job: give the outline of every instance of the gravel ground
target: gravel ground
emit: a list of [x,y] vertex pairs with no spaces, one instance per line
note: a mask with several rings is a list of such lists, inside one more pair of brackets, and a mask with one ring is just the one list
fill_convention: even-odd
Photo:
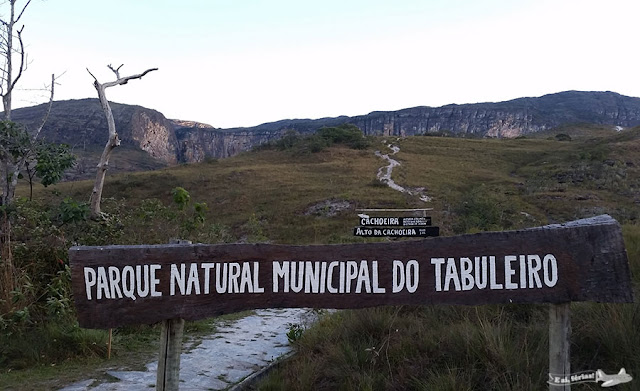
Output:
[[[180,367],[180,390],[225,390],[265,367],[291,350],[286,334],[291,324],[307,325],[316,318],[310,309],[268,309],[264,310],[256,310],[255,314],[217,327],[216,333],[203,338],[197,346],[182,353]],[[155,387],[157,367],[157,361],[146,364],[146,371],[126,371],[114,369],[105,372],[113,381],[99,381],[95,379],[89,379],[72,384],[61,389],[61,391],[124,391],[149,390]]]

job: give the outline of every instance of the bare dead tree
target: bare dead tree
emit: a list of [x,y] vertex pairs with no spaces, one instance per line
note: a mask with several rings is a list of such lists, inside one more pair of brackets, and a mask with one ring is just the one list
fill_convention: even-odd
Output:
[[108,126],[108,140],[106,144],[97,167],[97,172],[91,196],[91,214],[92,218],[98,218],[101,214],[100,205],[105,176],[108,168],[109,159],[113,150],[121,144],[116,130],[114,118],[108,101],[105,94],[105,90],[110,87],[127,84],[131,80],[140,79],[148,73],[152,71],[158,70],[158,68],[152,68],[148,69],[142,73],[130,76],[121,77],[119,72],[123,64],[116,68],[108,64],[108,68],[116,75],[116,80],[102,84],[97,79],[87,68],[87,70],[94,80],[93,84],[97,91],[99,99],[107,120]]
[[[0,18],[0,22],[3,31],[0,37],[0,56],[3,62],[0,68],[0,95],[3,101],[4,113],[5,120],[11,120],[11,115],[12,93],[23,72],[26,68],[26,57],[22,35],[24,27],[16,28],[31,0],[28,0],[16,17],[16,12],[15,7],[18,0],[9,0],[10,10],[8,19],[4,18]],[[14,55],[18,57],[19,61],[16,65],[17,73],[14,78]],[[18,39],[19,47],[14,47],[14,39]]]

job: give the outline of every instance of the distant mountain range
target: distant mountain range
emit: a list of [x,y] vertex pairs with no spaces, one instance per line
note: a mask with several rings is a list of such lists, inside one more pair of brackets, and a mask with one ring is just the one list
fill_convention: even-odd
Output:
[[[613,92],[590,92],[568,91],[535,98],[521,98],[498,103],[454,104],[434,108],[424,106],[392,111],[378,111],[359,116],[312,119],[288,119],[246,128],[218,129],[198,122],[167,119],[161,112],[139,106],[112,103],[116,126],[123,144],[146,152],[155,159],[167,164],[202,161],[206,158],[225,158],[250,149],[257,145],[280,138],[286,131],[292,129],[302,133],[311,133],[325,126],[334,126],[345,123],[355,124],[367,135],[405,136],[444,132],[459,135],[472,135],[478,137],[514,137],[551,129],[566,124],[587,123],[626,128],[640,125],[640,98],[624,96]],[[107,124],[97,98],[54,102],[49,119],[42,132],[43,137],[51,141],[70,144],[77,150],[103,148],[107,137]],[[13,120],[35,129],[46,109],[45,104],[36,106],[12,110]]]

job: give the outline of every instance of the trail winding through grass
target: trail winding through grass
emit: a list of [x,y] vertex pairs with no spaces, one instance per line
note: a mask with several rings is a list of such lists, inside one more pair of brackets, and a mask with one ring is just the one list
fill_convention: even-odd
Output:
[[[432,198],[425,194],[425,189],[424,187],[409,189],[399,185],[391,178],[392,174],[394,168],[401,165],[401,163],[395,159],[391,158],[389,154],[382,154],[380,151],[376,150],[375,155],[389,162],[389,165],[378,168],[377,176],[378,180],[387,185],[394,190],[414,196],[418,196],[421,201],[426,202],[431,202]],[[392,151],[391,155],[395,155],[400,151],[399,147],[388,143],[387,146]]]

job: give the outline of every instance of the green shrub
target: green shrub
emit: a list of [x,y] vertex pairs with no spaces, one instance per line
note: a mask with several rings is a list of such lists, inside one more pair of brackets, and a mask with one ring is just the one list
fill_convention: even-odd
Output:
[[264,144],[255,149],[264,149],[275,148],[279,150],[290,150],[297,155],[301,155],[319,152],[332,145],[337,144],[346,145],[353,149],[365,149],[371,144],[358,127],[352,124],[345,124],[335,127],[326,127],[319,129],[316,133],[304,136],[295,130],[287,130],[281,138],[275,141]]
[[481,185],[473,188],[464,194],[455,207],[454,211],[458,218],[457,224],[453,227],[456,233],[471,233],[483,231],[495,231],[517,227],[518,223],[517,214],[518,214],[517,207],[512,200],[499,191],[493,191],[485,186]]

